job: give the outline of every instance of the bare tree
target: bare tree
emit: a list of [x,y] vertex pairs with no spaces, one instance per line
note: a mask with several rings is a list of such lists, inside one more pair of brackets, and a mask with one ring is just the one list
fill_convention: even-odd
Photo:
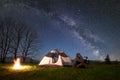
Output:
[[37,34],[35,30],[35,29],[32,28],[27,26],[24,22],[11,18],[6,18],[2,21],[0,21],[0,61],[4,62],[6,57],[8,53],[13,53],[14,57],[14,59],[16,59],[18,55],[18,54],[22,56],[23,57],[23,61],[25,61],[26,58],[29,54],[30,56],[31,51],[34,51],[32,47],[36,45],[37,44],[34,44],[36,37],[37,39]]
[[1,62],[5,62],[6,56],[9,52],[11,43],[11,36],[10,38],[11,34],[11,29],[12,29],[11,25],[11,21],[10,23],[7,19],[6,21],[1,21],[0,24],[0,60]]
[[21,54],[23,58],[23,63],[28,55],[29,50],[30,52],[30,48],[34,45],[32,45],[37,35],[35,30],[33,28],[26,26],[27,25],[23,22],[18,21],[20,22],[15,22],[14,24],[14,28],[12,32],[13,32],[12,38],[13,36],[12,40],[13,38],[13,42],[11,43],[13,43],[12,47],[13,45],[13,49],[14,53],[13,51],[14,57],[15,60],[17,58],[17,54]]
[[17,52],[18,54],[20,44],[24,34],[23,34],[25,30],[26,26],[22,23],[15,22],[14,25],[12,39],[13,37],[13,43],[12,41],[13,46],[12,44],[13,49],[14,53],[13,51],[14,57],[15,60],[17,57]]
[[23,62],[25,62],[27,56],[29,55],[31,54],[29,54],[32,49],[33,45],[34,47],[34,42],[37,36],[36,31],[35,30],[31,28],[27,28],[25,32],[24,31],[24,36],[21,43],[21,48],[22,52]]

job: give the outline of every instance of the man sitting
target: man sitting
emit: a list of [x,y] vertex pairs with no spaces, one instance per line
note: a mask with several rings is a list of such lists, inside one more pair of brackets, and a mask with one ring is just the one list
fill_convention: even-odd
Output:
[[79,68],[85,68],[84,60],[82,56],[81,57],[80,53],[77,53],[76,56],[75,60],[74,58],[73,66]]

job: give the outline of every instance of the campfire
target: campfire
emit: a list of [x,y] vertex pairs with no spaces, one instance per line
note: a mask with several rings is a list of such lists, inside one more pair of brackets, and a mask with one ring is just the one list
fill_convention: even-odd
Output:
[[13,68],[16,69],[23,69],[22,65],[20,63],[20,58],[16,58],[18,59],[14,60],[14,64]]
[[33,66],[25,65],[21,65],[21,60],[22,59],[18,58],[15,60],[14,61],[13,69],[16,70],[22,70],[26,71],[31,69],[32,67]]

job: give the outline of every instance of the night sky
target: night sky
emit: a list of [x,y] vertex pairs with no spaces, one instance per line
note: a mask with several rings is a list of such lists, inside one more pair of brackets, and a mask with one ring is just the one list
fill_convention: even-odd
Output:
[[6,16],[11,16],[15,18],[19,19],[25,22],[26,22],[27,25],[31,27],[35,27],[39,35],[38,34],[38,39],[42,45],[42,49],[39,50],[39,53],[37,57],[38,60],[48,52],[52,49],[58,49],[62,50],[72,59],[74,59],[76,52],[80,52],[82,56],[88,56],[89,59],[94,60],[104,60],[104,59],[108,53],[109,54],[111,60],[120,60],[120,1],[118,0],[30,0],[23,1],[25,0],[16,2],[5,3],[0,6],[0,17],[3,18]]

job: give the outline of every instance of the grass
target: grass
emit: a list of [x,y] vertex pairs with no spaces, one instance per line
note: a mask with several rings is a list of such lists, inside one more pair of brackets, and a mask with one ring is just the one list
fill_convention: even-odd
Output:
[[105,64],[89,64],[93,67],[85,69],[80,68],[78,69],[79,68],[67,67],[41,67],[37,65],[33,64],[27,64],[23,66],[28,66],[23,70],[15,70],[11,67],[13,67],[13,64],[0,64],[0,80],[120,80],[120,73],[119,75],[120,70],[120,66],[119,64],[117,65],[113,64],[109,65]]

